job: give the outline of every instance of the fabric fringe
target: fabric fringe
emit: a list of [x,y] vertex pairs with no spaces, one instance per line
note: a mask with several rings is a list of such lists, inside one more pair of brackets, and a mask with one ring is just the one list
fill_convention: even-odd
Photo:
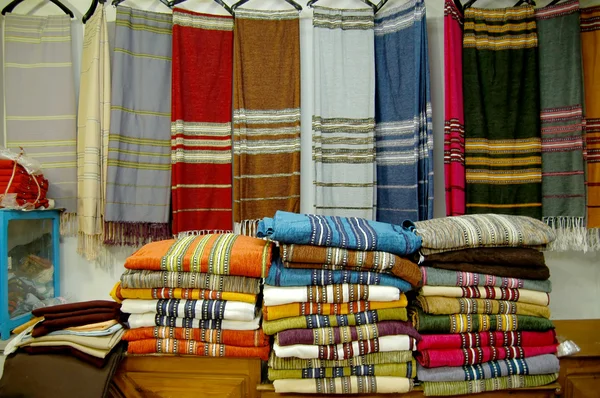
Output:
[[94,261],[98,260],[99,255],[104,249],[104,238],[102,234],[92,235],[85,234],[82,232],[78,232],[77,253],[83,256],[86,260],[90,261]]
[[187,231],[178,233],[176,236],[177,239],[184,237],[191,236],[197,236],[201,235],[216,234],[231,233],[234,231],[230,230],[194,230],[192,231]]
[[587,249],[590,251],[600,251],[600,228],[592,228],[594,229],[589,229],[587,232]]
[[104,222],[104,244],[111,246],[129,246],[138,247],[150,242],[163,240],[172,239],[170,224],[152,223],[139,223],[117,222]]
[[234,223],[234,232],[238,234],[254,237],[258,236],[257,235],[258,225],[260,219],[254,219],[250,220],[243,220],[239,222]]
[[72,213],[62,212],[60,216],[60,236],[71,236],[73,237],[78,235],[78,219],[76,213]]
[[588,234],[584,217],[544,217],[543,221],[554,230],[556,236],[556,240],[549,244],[547,248],[548,251],[564,252],[565,251],[580,251],[587,252],[590,248],[591,234]]

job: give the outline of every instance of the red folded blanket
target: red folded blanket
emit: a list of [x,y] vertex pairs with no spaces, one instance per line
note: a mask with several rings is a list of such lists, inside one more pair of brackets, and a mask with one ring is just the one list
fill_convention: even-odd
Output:
[[422,366],[430,368],[447,366],[454,367],[458,366],[480,364],[486,362],[507,359],[531,357],[546,354],[551,354],[556,353],[557,345],[552,345],[537,347],[523,347],[519,346],[501,347],[480,347],[465,349],[431,349],[417,352],[416,359]]
[[206,329],[175,327],[158,326],[156,327],[146,327],[130,329],[126,330],[121,340],[131,341],[160,338],[161,339],[194,340],[200,342],[245,347],[260,347],[269,346],[270,341],[269,336],[265,335],[261,329],[249,331],[241,330]]
[[453,334],[425,334],[421,335],[422,339],[418,344],[418,350],[462,348],[481,347],[493,346],[494,347],[519,346],[526,347],[547,346],[556,344],[555,333],[554,329],[543,332],[524,331],[502,332],[497,331]]
[[129,342],[127,350],[128,354],[184,354],[200,356],[219,357],[255,357],[267,361],[269,357],[270,350],[270,346],[258,347],[244,347],[221,344],[216,344],[204,343],[193,340],[167,339],[143,339]]

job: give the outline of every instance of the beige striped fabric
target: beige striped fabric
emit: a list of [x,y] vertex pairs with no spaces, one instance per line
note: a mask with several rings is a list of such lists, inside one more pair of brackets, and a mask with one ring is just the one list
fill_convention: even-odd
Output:
[[86,24],[83,46],[77,132],[77,170],[78,192],[77,203],[78,225],[78,242],[77,251],[89,260],[96,260],[103,244],[103,219],[106,177],[106,161],[110,120],[110,104],[111,82],[109,44],[105,8],[102,6],[97,8]]
[[57,208],[65,208],[61,222],[61,233],[76,233],[75,214],[77,207],[76,108],[71,43],[71,21],[68,15],[38,16],[28,16],[9,13],[5,16],[4,57],[6,117],[6,146],[16,151],[21,147],[25,150],[26,155],[40,161],[45,176],[49,182],[48,198],[55,199]]

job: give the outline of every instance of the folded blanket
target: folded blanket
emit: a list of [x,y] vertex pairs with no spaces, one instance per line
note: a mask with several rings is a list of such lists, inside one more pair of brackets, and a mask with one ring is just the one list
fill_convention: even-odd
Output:
[[235,346],[259,347],[268,346],[270,341],[269,337],[264,334],[261,329],[250,331],[224,330],[216,329],[205,329],[156,326],[158,327],[145,327],[126,330],[121,340],[130,341],[149,339],[164,339],[193,340],[206,343],[230,345]]
[[252,321],[255,317],[257,311],[254,304],[233,301],[213,300],[196,300],[174,299],[145,300],[131,299],[125,299],[122,305],[122,312],[132,314],[136,314],[151,313],[163,316],[202,319],[214,319],[244,321]]
[[117,310],[113,312],[94,314],[56,319],[54,320],[45,320],[36,324],[31,333],[33,337],[40,337],[54,331],[64,329],[69,327],[85,325],[100,322],[118,319],[119,315],[119,311]]
[[[103,368],[112,357],[112,355],[108,355],[102,358],[90,355],[70,346],[25,346],[20,348],[19,347],[19,352],[23,352],[32,355],[51,355],[70,356],[98,368]],[[115,351],[115,348],[111,353]]]
[[548,307],[550,298],[548,293],[523,289],[512,289],[492,287],[457,287],[435,286],[423,286],[419,291],[419,295],[428,296],[457,297],[473,298],[492,299],[512,301],[539,305]]
[[357,284],[373,285],[394,286],[404,292],[412,289],[412,286],[404,280],[391,275],[369,272],[316,270],[306,269],[294,269],[284,268],[280,261],[276,261],[272,265],[268,276],[265,281],[266,284],[277,286],[297,286],[318,285],[320,286],[338,284],[346,284],[350,283]]
[[416,264],[409,260],[387,252],[379,251],[364,251],[333,247],[326,247],[306,245],[282,244],[280,248],[281,252],[281,257],[285,267],[292,268],[311,268],[333,270],[341,270],[346,269],[356,271],[387,272],[405,280],[415,286],[419,283],[420,277]]
[[309,359],[314,358],[330,360],[338,360],[378,352],[401,351],[416,351],[416,340],[410,336],[404,335],[391,335],[375,339],[358,341],[333,345],[312,345],[297,344],[284,346],[280,346],[276,338],[273,348],[277,356],[283,358],[293,357],[303,359]]
[[450,396],[479,393],[487,391],[496,391],[508,389],[542,386],[556,381],[558,377],[557,373],[542,375],[516,375],[494,378],[472,381],[438,382],[423,382],[424,396]]
[[94,337],[107,336],[112,335],[123,328],[122,324],[117,323],[107,328],[84,330],[72,330],[64,329],[55,331],[48,334],[47,336],[63,336],[67,335],[80,336]]
[[492,315],[470,314],[436,315],[431,315],[423,313],[419,308],[411,313],[411,321],[419,333],[435,333],[439,334],[446,333],[459,333],[489,331],[545,331],[550,329],[554,329],[554,325],[549,319],[524,315]]
[[424,257],[421,262],[425,264],[430,263],[473,263],[489,265],[500,265],[513,268],[529,267],[530,268],[546,266],[544,254],[538,250],[524,247],[479,247],[477,248],[461,249],[429,254]]
[[[65,345],[79,347],[83,347],[91,349],[88,353],[93,356],[104,357],[120,340],[125,331],[121,328],[112,334],[104,336],[91,336],[69,335],[64,334],[58,335],[48,335],[35,338],[29,332],[15,337],[18,341],[14,342],[16,347],[31,346],[50,346]],[[83,350],[81,351],[88,352]]]
[[182,354],[213,357],[256,357],[266,361],[268,359],[270,351],[270,346],[256,347],[244,347],[221,344],[204,343],[194,340],[164,339],[144,339],[128,342],[127,354]]
[[262,327],[264,332],[269,335],[273,335],[284,330],[295,329],[311,329],[327,327],[344,326],[351,326],[377,323],[381,321],[394,320],[407,321],[407,310],[404,308],[392,308],[394,309],[371,310],[355,314],[343,315],[313,315],[293,317],[269,321],[263,321]]
[[279,345],[284,346],[296,344],[303,344],[326,345],[345,343],[353,341],[358,341],[369,340],[385,336],[401,334],[410,336],[419,341],[421,337],[412,326],[409,322],[395,321],[383,321],[379,323],[356,326],[345,326],[325,328],[309,329],[299,329],[287,330],[277,333],[277,340]]
[[118,310],[121,305],[112,301],[104,300],[95,300],[93,301],[79,302],[38,308],[32,311],[32,315],[38,317],[44,316],[48,314],[67,313],[74,311],[90,309],[95,309],[106,308]]
[[111,297],[119,303],[126,299],[189,299],[198,300],[202,299],[207,300],[227,300],[244,302],[254,304],[257,302],[257,294],[249,294],[232,292],[201,289],[181,288],[143,288],[135,289],[122,287],[121,282],[117,282],[110,293]]
[[260,279],[240,276],[220,275],[215,275],[203,273],[187,272],[179,272],[136,270],[125,270],[121,277],[121,286],[124,288],[182,288],[203,289],[251,294],[258,294],[260,291]]
[[90,315],[99,314],[109,314],[116,318],[119,312],[119,311],[114,309],[108,308],[99,308],[95,309],[84,309],[75,311],[59,313],[49,313],[44,315],[44,321],[46,322],[63,319],[79,317]]
[[343,360],[339,360],[335,361],[331,360],[311,359],[287,358],[278,358],[272,350],[268,364],[270,368],[283,370],[313,368],[327,368],[344,367],[371,366],[381,364],[389,364],[406,363],[413,360],[413,351],[405,351],[383,352],[368,354],[361,356],[357,356]]
[[268,380],[291,379],[332,378],[354,376],[389,376],[411,378],[416,378],[416,362],[413,360],[405,363],[400,363],[373,365],[367,365],[351,367],[313,368],[282,370],[268,368]]
[[126,260],[125,267],[129,269],[137,269],[161,271],[176,271],[197,272],[222,275],[244,276],[258,278],[267,276],[271,262],[272,243],[264,240],[230,233],[223,234],[212,234],[196,236],[188,236],[175,240],[167,240],[149,243],[138,250]]
[[421,240],[413,231],[413,225],[409,222],[402,226],[384,223],[353,217],[322,216],[307,214],[297,214],[278,210],[273,218],[266,217],[258,223],[257,237],[267,237],[272,240],[286,243],[338,247],[351,249],[388,252],[399,255],[407,255],[415,252],[421,247]]
[[[118,324],[118,320],[108,320],[110,321],[99,322],[91,324],[84,325],[67,328],[63,330],[70,331],[91,331],[106,330],[113,327],[114,325]],[[52,332],[55,333],[57,332]]]
[[533,357],[546,354],[555,354],[557,346],[553,344],[548,346],[528,347],[513,346],[501,347],[480,347],[468,349],[433,349],[418,351],[415,356],[418,362],[423,366],[428,368],[445,367],[443,366],[456,367],[466,365],[483,364],[490,361],[506,359]]
[[426,256],[434,253],[479,247],[533,247],[540,248],[555,240],[555,232],[542,221],[530,217],[495,214],[476,214],[452,217],[438,218],[414,223],[417,233],[422,239],[421,253]]
[[357,301],[395,301],[400,300],[404,296],[398,288],[390,286],[378,286],[347,284],[341,284],[321,286],[285,287],[273,286],[266,284],[263,291],[264,297],[264,305],[271,306],[293,303],[311,302],[320,303],[343,303]]
[[512,346],[520,346],[524,347],[541,346],[556,344],[555,330],[549,330],[544,332],[519,331],[505,332],[485,332],[471,333],[449,334],[428,334],[422,335],[418,345],[418,350],[435,349],[466,348],[491,346],[495,347]]
[[491,286],[516,289],[525,289],[550,293],[552,289],[552,285],[550,280],[540,280],[500,277],[495,275],[476,273],[448,270],[424,266],[420,268],[422,276],[422,284],[432,286]]
[[418,296],[415,301],[415,305],[421,308],[425,313],[438,315],[449,314],[508,314],[527,315],[546,318],[550,318],[550,308],[546,306],[510,301],[485,299],[461,298],[455,298],[435,296]]
[[501,277],[528,279],[541,280],[547,280],[550,276],[550,272],[548,266],[522,267],[509,267],[504,264],[502,265],[478,263],[458,262],[437,262],[430,261],[421,263],[424,265],[434,268],[457,271],[478,273],[495,275]]
[[319,315],[344,315],[357,313],[372,310],[391,308],[405,308],[408,303],[406,296],[402,295],[400,300],[384,302],[372,301],[358,301],[346,303],[332,304],[310,303],[312,302],[300,303],[294,303],[275,306],[265,306],[263,309],[263,319],[267,321],[297,316],[318,314]]
[[351,376],[349,377],[315,379],[285,379],[275,380],[273,384],[276,393],[306,393],[329,394],[355,394],[378,393],[405,393],[411,391],[413,387],[413,382],[410,378],[382,376]]
[[135,328],[161,326],[176,327],[204,329],[242,330],[256,330],[260,328],[260,315],[250,321],[239,321],[214,319],[210,320],[187,318],[181,318],[164,316],[157,314],[146,313],[144,314],[131,314],[128,319],[129,328],[133,329]]
[[554,373],[558,373],[560,368],[559,361],[556,355],[552,354],[547,354],[525,358],[518,358],[498,360],[487,363],[474,365],[431,368],[426,368],[419,364],[417,366],[418,380],[423,381],[441,382],[448,381],[460,381],[477,380],[503,376],[518,375],[533,375]]

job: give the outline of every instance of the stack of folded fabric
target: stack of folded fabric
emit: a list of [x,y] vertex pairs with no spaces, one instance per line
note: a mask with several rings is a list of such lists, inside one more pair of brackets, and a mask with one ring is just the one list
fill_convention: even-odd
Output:
[[48,189],[48,182],[43,175],[30,175],[23,166],[19,164],[15,164],[15,161],[6,159],[0,159],[0,192],[7,194],[15,194],[16,205],[32,208],[48,207],[48,200],[46,196]]
[[455,395],[512,388],[539,386],[553,382],[558,378],[559,362],[556,353],[557,344],[548,306],[551,287],[549,272],[540,249],[555,239],[554,233],[545,223],[527,217],[484,214],[444,218],[415,223],[417,232],[422,238],[420,261],[423,285],[411,306],[411,317],[415,327],[422,337],[417,350],[417,379],[423,382],[425,396]]
[[258,235],[279,242],[281,257],[273,263],[265,283],[264,294],[263,329],[267,335],[275,335],[274,350],[270,357],[268,375],[277,393],[380,393],[407,392],[412,389],[415,372],[415,364],[412,354],[420,337],[407,319],[407,299],[404,293],[421,282],[417,264],[398,256],[415,252],[420,246],[420,240],[411,229],[362,219],[296,214],[278,211],[274,218],[266,218],[259,222]]
[[110,301],[93,301],[73,303],[39,308],[32,311],[34,317],[14,339],[6,346],[5,355],[18,350],[30,354],[64,354],[72,356],[100,368],[104,367],[109,360],[110,354],[120,341],[124,331],[120,322],[120,304]]
[[267,361],[270,350],[269,339],[260,328],[260,310],[257,306],[257,296],[260,292],[262,278],[266,277],[271,264],[272,244],[264,240],[230,233],[182,237],[178,239],[155,242],[145,245],[125,261],[126,269],[110,295],[122,304],[122,311],[128,315],[129,328],[122,338],[128,342],[128,354],[184,354],[219,357],[257,357]]

